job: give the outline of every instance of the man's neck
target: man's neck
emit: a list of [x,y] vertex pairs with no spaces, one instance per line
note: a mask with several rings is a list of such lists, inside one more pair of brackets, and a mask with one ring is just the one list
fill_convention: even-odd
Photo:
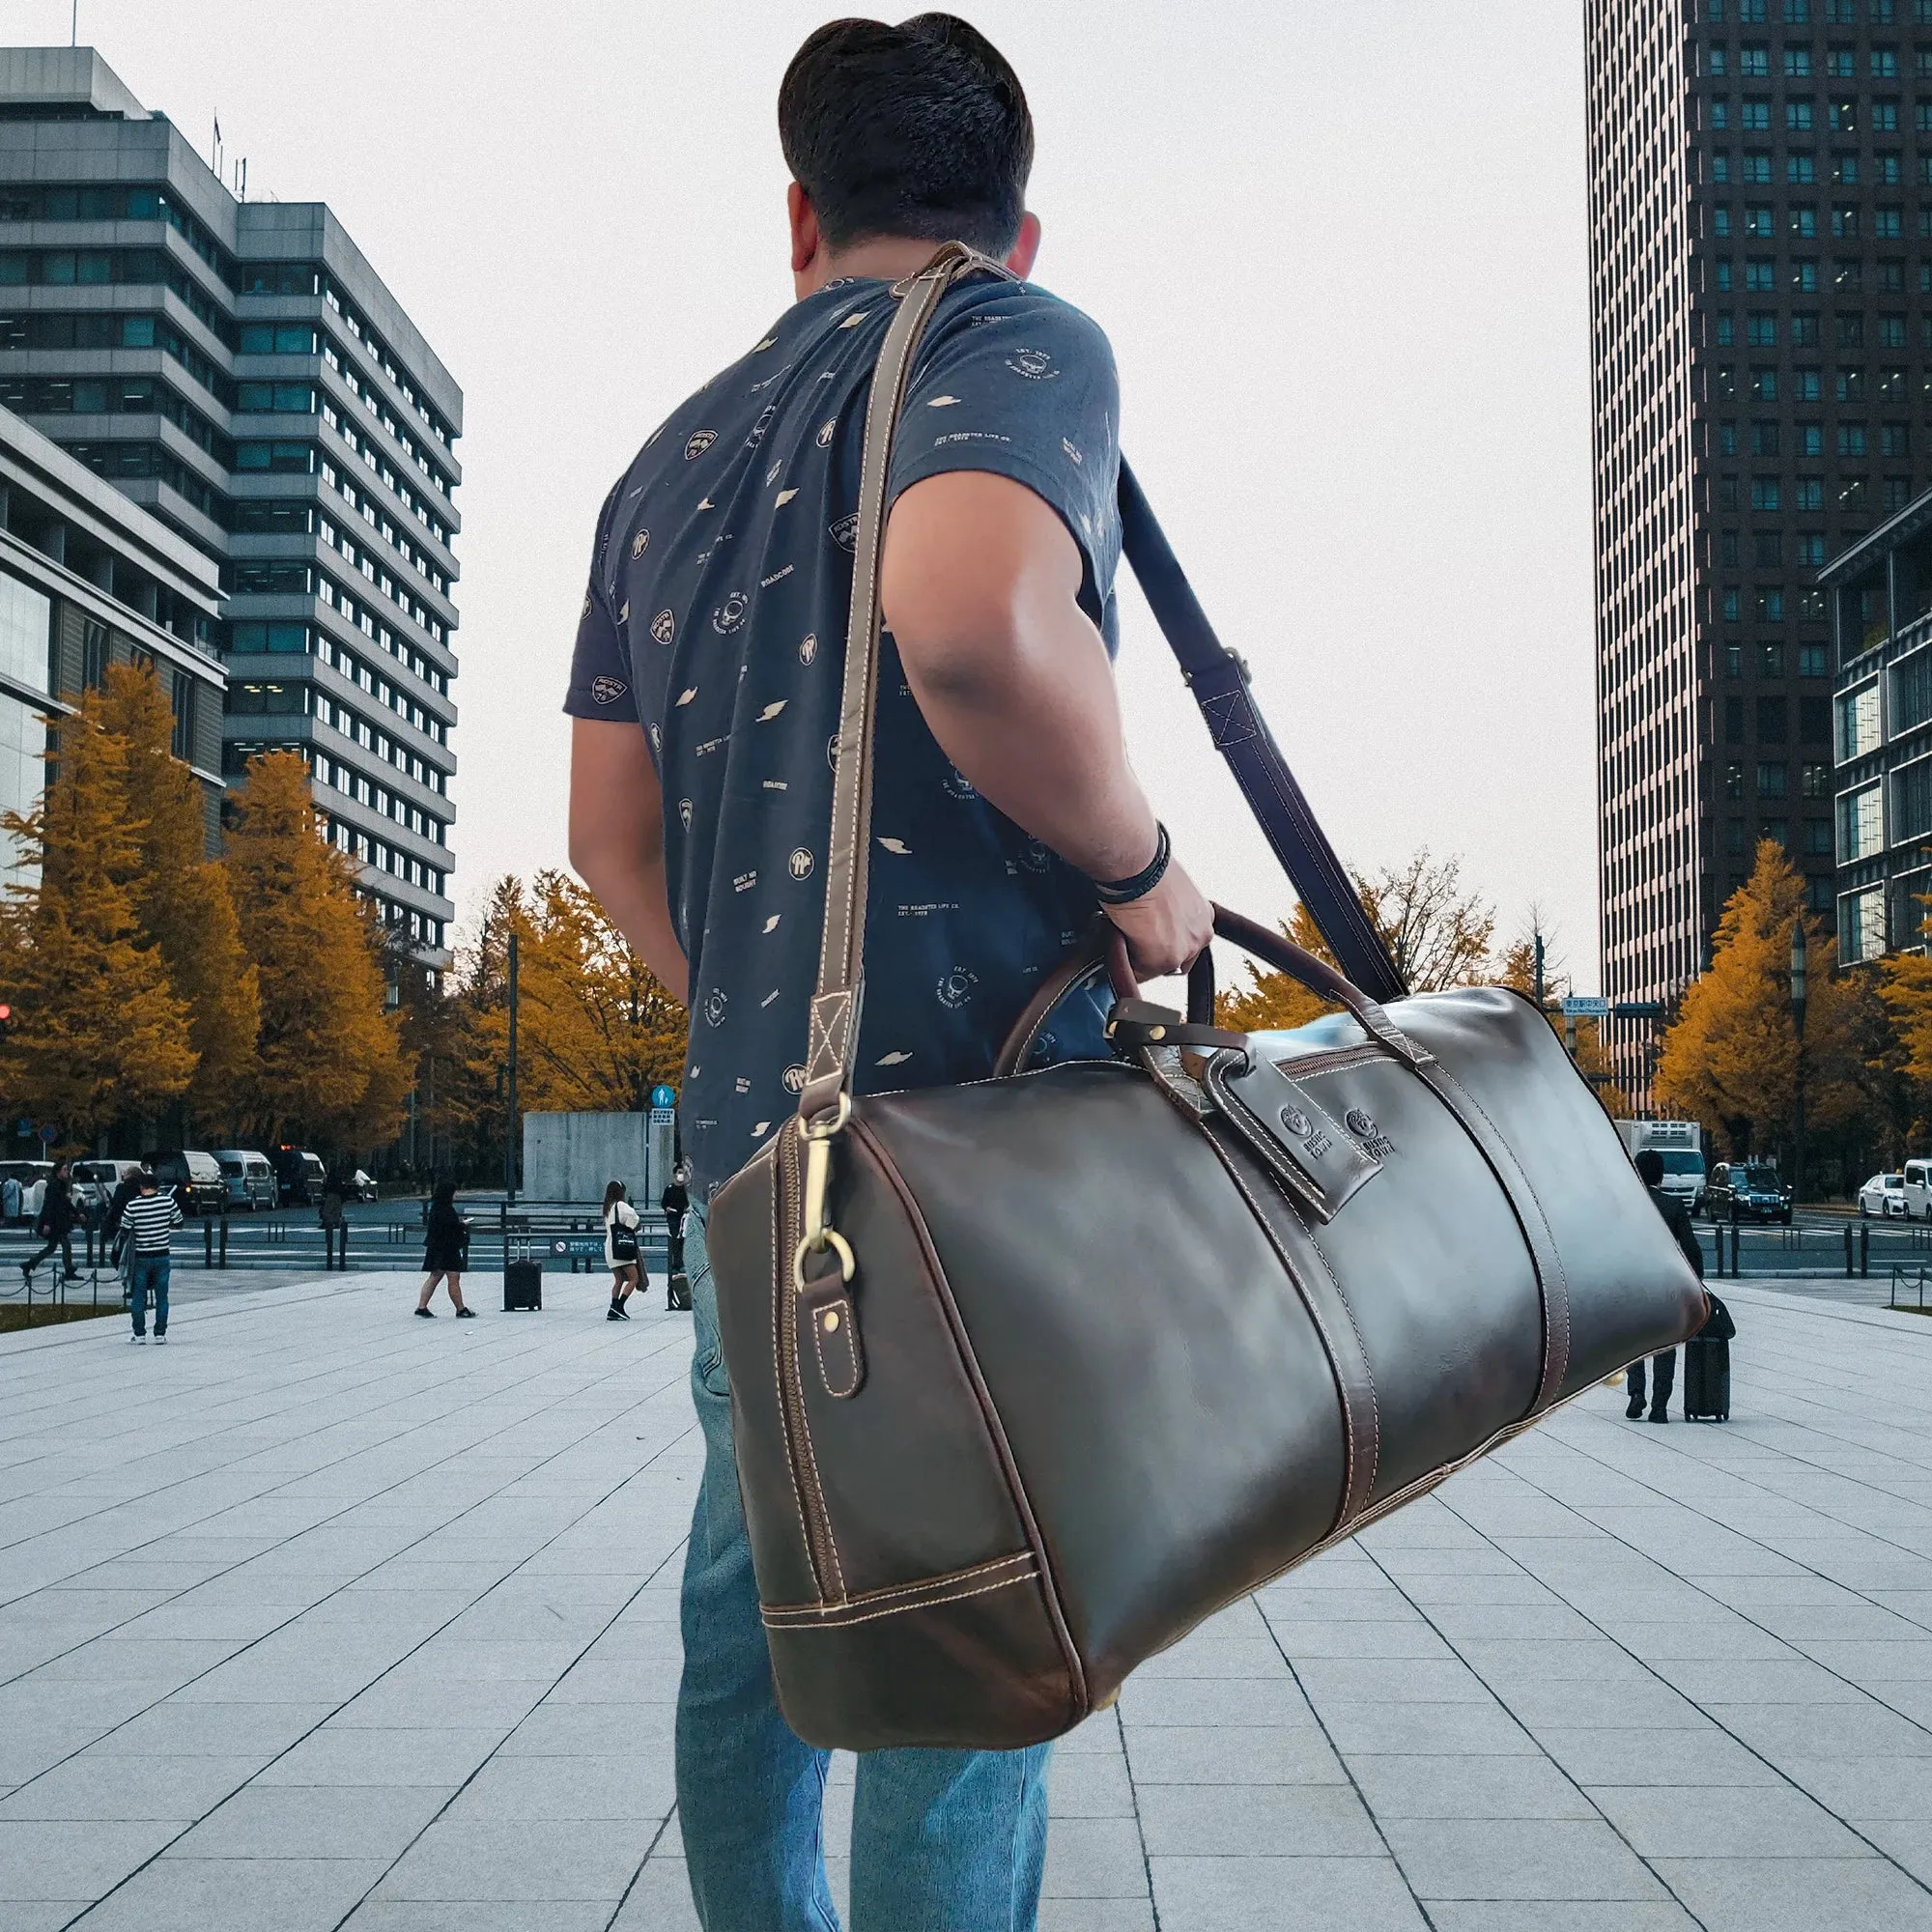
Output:
[[850,278],[874,278],[895,281],[918,272],[929,262],[940,244],[923,238],[874,237],[859,241],[843,250],[815,257],[808,270],[794,277],[797,298],[803,300],[836,280]]

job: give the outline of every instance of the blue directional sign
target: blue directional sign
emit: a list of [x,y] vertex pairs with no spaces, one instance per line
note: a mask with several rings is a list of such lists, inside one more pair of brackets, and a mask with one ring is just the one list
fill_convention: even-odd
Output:
[[668,1085],[658,1085],[651,1091],[650,1103],[652,1109],[663,1110],[675,1109],[677,1095],[675,1089]]

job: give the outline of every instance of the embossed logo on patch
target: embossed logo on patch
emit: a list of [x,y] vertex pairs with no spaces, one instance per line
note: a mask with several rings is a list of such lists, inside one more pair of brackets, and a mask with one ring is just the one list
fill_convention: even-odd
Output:
[[1324,1156],[1332,1146],[1332,1141],[1326,1134],[1317,1129],[1307,1137],[1305,1145],[1310,1154],[1318,1159]]
[[1378,1157],[1384,1157],[1394,1151],[1392,1142],[1382,1132],[1375,1119],[1362,1109],[1356,1108],[1349,1111],[1345,1118],[1345,1124],[1370,1153]]
[[1295,1108],[1283,1109],[1281,1117],[1283,1124],[1290,1135],[1298,1139],[1307,1135],[1311,1129],[1311,1123],[1307,1116]]

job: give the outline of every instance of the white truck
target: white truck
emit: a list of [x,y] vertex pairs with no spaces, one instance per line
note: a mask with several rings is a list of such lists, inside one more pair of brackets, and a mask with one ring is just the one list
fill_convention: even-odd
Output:
[[1707,1179],[1700,1122],[1684,1121],[1620,1120],[1614,1123],[1632,1158],[1646,1148],[1659,1151],[1663,1163],[1662,1190],[1683,1202],[1688,1211],[1696,1212],[1702,1203]]

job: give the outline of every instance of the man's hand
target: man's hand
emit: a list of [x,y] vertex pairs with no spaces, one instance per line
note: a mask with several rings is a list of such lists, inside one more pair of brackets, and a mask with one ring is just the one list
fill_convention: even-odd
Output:
[[1129,904],[1102,907],[1108,918],[1125,936],[1135,975],[1144,980],[1185,971],[1213,938],[1212,906],[1179,865],[1172,863],[1154,890]]

